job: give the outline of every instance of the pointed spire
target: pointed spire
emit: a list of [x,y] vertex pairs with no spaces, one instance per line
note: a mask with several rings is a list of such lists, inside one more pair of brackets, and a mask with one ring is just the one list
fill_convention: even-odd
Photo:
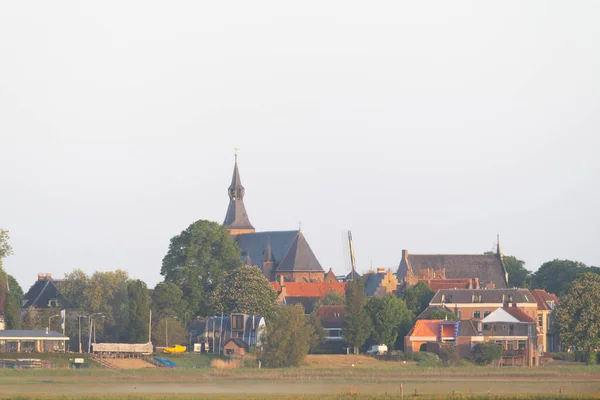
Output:
[[499,232],[497,235],[497,255],[498,257],[502,257],[502,254],[500,249],[500,245]]
[[270,262],[274,263],[275,261],[275,259],[273,255],[271,245],[269,240],[265,249],[264,252],[263,262]]
[[246,266],[253,266],[253,263],[249,254],[247,254],[245,259],[244,262]]
[[229,228],[232,234],[245,233],[250,233],[256,231],[249,220],[243,201],[245,190],[241,182],[237,159],[237,150],[236,148],[235,156],[234,169],[231,183],[228,189],[228,193],[230,200],[224,223],[225,226]]

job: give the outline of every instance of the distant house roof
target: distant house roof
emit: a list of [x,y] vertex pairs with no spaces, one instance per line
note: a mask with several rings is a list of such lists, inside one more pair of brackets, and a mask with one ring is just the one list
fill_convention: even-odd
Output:
[[17,339],[23,340],[24,339],[41,340],[45,339],[52,340],[69,340],[69,337],[63,335],[57,332],[49,330],[47,334],[45,330],[0,330],[0,339],[4,340]]
[[231,338],[225,343],[224,347],[229,347],[230,344],[233,344],[239,348],[244,348],[244,349],[248,348],[248,344],[243,340],[240,338]]
[[555,306],[559,304],[559,300],[557,296],[553,294],[548,293],[542,289],[534,289],[530,291],[536,301],[538,306],[538,310],[553,310]]
[[[473,295],[481,296],[481,301],[477,301],[478,303],[497,304],[501,305],[508,300],[508,296],[512,296],[512,303],[525,303],[536,304],[536,301],[528,289],[439,289],[430,302],[431,305],[443,304],[460,304],[473,303]],[[444,301],[441,300],[444,295]]]
[[291,231],[276,231],[258,232],[234,235],[233,238],[240,248],[242,261],[245,262],[247,257],[256,262],[269,258],[273,261],[280,261],[287,252],[297,235],[298,231],[295,230]]
[[453,313],[453,309],[450,309],[445,303],[442,307],[442,305],[430,305],[416,318],[419,319],[425,319],[432,313],[437,311],[441,311]]
[[465,255],[421,254],[410,254],[404,249],[403,254],[398,270],[398,279],[403,280],[409,270],[412,271],[413,275],[418,276],[422,269],[445,270],[445,277],[449,279],[472,278],[478,277],[482,287],[493,283],[496,288],[504,288],[508,287],[505,267],[502,262],[500,256],[493,254],[469,255]]
[[324,272],[322,267],[313,252],[301,231],[298,231],[296,237],[279,263],[276,270],[278,272]]
[[22,308],[34,307],[39,308],[49,308],[49,300],[56,299],[59,297],[59,292],[57,286],[57,281],[51,278],[44,278],[42,279],[38,279],[30,288],[26,294],[22,297]]
[[432,338],[437,339],[439,332],[439,327],[441,320],[417,320],[411,331],[408,336],[415,337]]
[[[345,283],[341,282],[285,282],[284,284],[286,296],[322,297],[329,291],[337,291],[343,294],[345,293]],[[279,282],[270,282],[271,285],[277,293],[281,293],[282,289]]]
[[356,270],[352,269],[349,274],[345,276],[345,281],[351,281],[360,278],[361,276]]

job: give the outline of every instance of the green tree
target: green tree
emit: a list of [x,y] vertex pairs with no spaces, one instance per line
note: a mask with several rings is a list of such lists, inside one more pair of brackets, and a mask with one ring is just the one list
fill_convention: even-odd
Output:
[[400,297],[405,301],[408,308],[413,314],[413,317],[416,317],[422,313],[428,306],[435,293],[435,292],[428,287],[424,282],[420,282],[413,286],[407,289],[401,293]]
[[390,351],[394,348],[398,334],[398,328],[402,322],[411,320],[411,314],[406,306],[405,302],[394,295],[388,295],[380,297],[370,297],[366,305],[366,311],[371,318],[373,328],[370,342],[373,344],[383,344],[387,345]]
[[6,329],[21,329],[21,303],[23,295],[23,291],[16,279],[12,276],[7,274],[8,286],[9,290],[6,296],[5,309],[4,313],[6,325]]
[[502,354],[502,347],[496,343],[488,342],[479,343],[474,347],[472,355],[473,360],[478,364],[482,365],[486,365],[492,362],[500,359]]
[[187,343],[187,332],[181,321],[179,319],[172,317],[164,317],[159,319],[157,323],[153,325],[152,332],[152,342],[155,346],[170,347],[177,344],[184,345]]
[[43,321],[41,316],[39,310],[33,307],[28,307],[24,312],[22,323],[22,328],[26,330],[38,330],[45,329],[45,324],[46,326],[47,321]]
[[562,298],[556,310],[556,325],[563,345],[589,351],[600,347],[600,275],[592,273],[587,273],[572,282],[567,291]]
[[310,350],[313,351],[317,350],[321,344],[325,342],[326,338],[326,332],[323,328],[321,321],[316,314],[316,308],[308,317],[308,322],[313,328],[315,332],[315,335],[313,335],[313,339],[310,344]]
[[172,316],[176,315],[180,318],[184,318],[186,317],[185,313],[188,308],[187,302],[183,298],[183,292],[178,286],[171,282],[160,282],[155,287],[151,295],[151,307],[153,312],[153,316],[157,317],[166,316]]
[[325,296],[315,303],[315,309],[317,309],[321,306],[331,305],[340,306],[345,305],[345,298],[344,294],[343,294],[338,291],[334,290],[330,290],[325,293]]
[[149,318],[150,308],[149,306],[148,291],[146,284],[139,280],[128,281],[127,287],[128,297],[128,308],[129,314],[127,324],[126,336],[129,343],[144,343],[148,342]]
[[4,266],[3,265],[3,259],[11,255],[12,253],[12,248],[9,242],[10,237],[8,231],[3,229],[0,229],[0,267]]
[[364,280],[360,278],[347,283],[345,288],[346,300],[346,308],[343,331],[344,335],[344,340],[350,345],[354,347],[354,353],[358,355],[358,348],[364,344],[371,332],[371,319],[365,310],[366,302],[366,296],[364,290]]
[[560,296],[564,294],[569,284],[575,280],[582,273],[587,272],[588,268],[585,264],[575,261],[554,259],[555,260],[544,263],[532,276],[531,280],[533,288],[540,288]]
[[304,308],[300,305],[285,306],[276,310],[275,317],[271,323],[267,325],[261,339],[262,348],[258,353],[258,359],[267,367],[282,367],[297,366],[301,364],[308,352],[310,347],[314,342],[317,335],[314,328],[304,314]]
[[218,283],[211,297],[212,310],[216,314],[222,313],[229,314],[233,312],[238,312],[253,315],[260,315],[270,320],[273,316],[277,307],[277,294],[263,274],[258,268],[251,266],[244,266],[242,265],[226,274],[223,280]]
[[239,248],[229,234],[224,226],[214,222],[200,220],[192,224],[178,235],[172,238],[170,244],[168,252],[163,259],[161,273],[167,281],[172,282],[180,287],[193,315],[207,315],[210,310],[210,295],[228,272],[241,265],[240,253]]
[[89,279],[86,273],[80,269],[76,269],[69,273],[66,273],[63,279],[59,284],[60,297],[60,301],[64,307],[83,311],[84,307],[87,305],[85,301],[85,290],[88,284]]
[[454,313],[442,310],[437,310],[432,312],[423,319],[432,320],[440,320],[457,321],[459,320],[457,316]]
[[503,256],[503,262],[506,268],[508,275],[508,283],[509,287],[523,288],[527,288],[531,286],[531,272],[524,267],[525,263],[524,261],[520,260],[513,256]]

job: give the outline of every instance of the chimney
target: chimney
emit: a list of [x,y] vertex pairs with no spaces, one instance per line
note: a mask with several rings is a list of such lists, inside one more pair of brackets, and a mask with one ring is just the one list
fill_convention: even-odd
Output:
[[280,286],[284,286],[284,277],[281,275],[279,275],[279,282]]
[[385,268],[377,268],[377,274],[385,274]]

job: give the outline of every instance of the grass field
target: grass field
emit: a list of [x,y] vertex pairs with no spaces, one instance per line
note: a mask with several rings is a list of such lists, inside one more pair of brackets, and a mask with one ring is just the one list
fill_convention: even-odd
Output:
[[[596,398],[600,393],[600,366],[571,365],[534,368],[506,367],[483,367],[471,366],[458,368],[424,367],[414,363],[386,362],[363,356],[308,356],[306,365],[298,368],[274,369],[245,368],[239,369],[217,369],[209,367],[212,356],[189,354],[163,357],[175,361],[181,368],[156,368],[140,370],[112,370],[97,368],[74,370],[63,368],[40,370],[0,370],[0,398],[66,398],[128,399],[149,398],[251,398],[258,399],[293,398],[326,399],[349,398],[363,399],[374,398],[399,398],[401,387],[405,398],[413,398],[417,392],[418,398],[449,398],[453,393],[461,398],[515,398],[519,396],[540,395],[526,398],[554,398],[562,393],[563,398]],[[488,394],[501,395],[509,397],[489,397]],[[61,355],[68,365],[68,355]]]

